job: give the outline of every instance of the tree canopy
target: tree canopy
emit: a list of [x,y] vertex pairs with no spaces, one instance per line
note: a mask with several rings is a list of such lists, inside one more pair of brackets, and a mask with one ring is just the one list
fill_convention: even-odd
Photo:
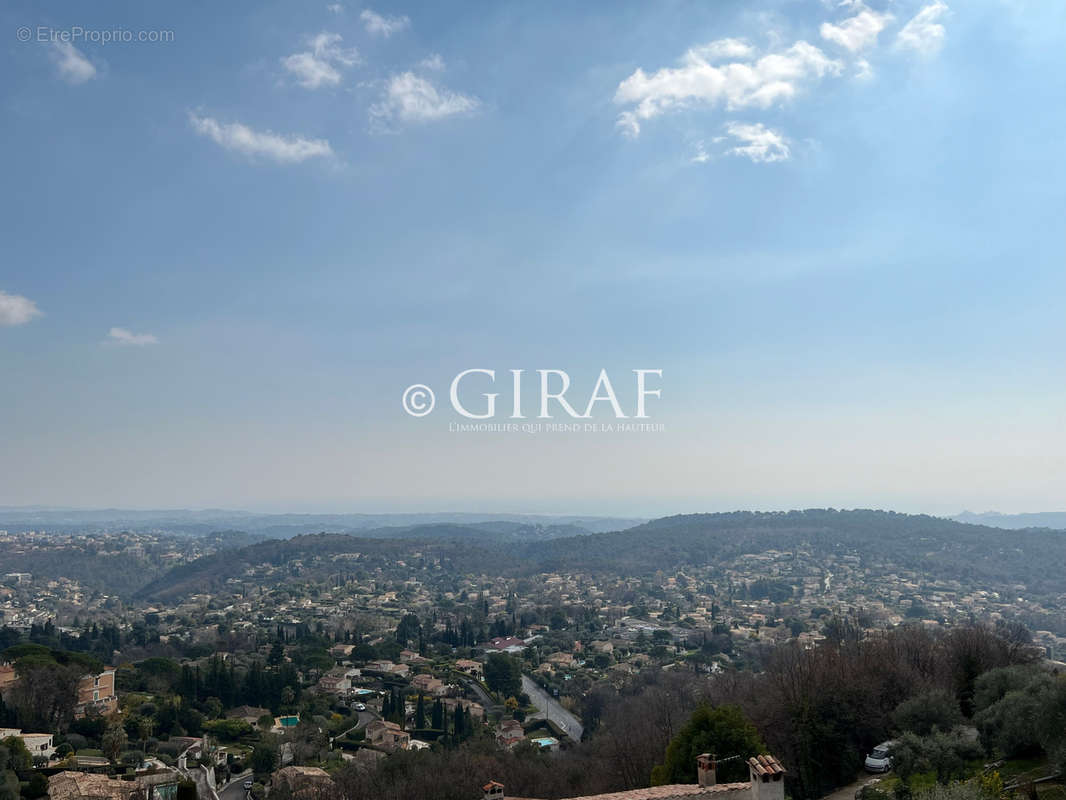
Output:
[[702,704],[668,745],[664,764],[658,765],[652,770],[651,785],[662,785],[678,783],[695,783],[697,775],[696,757],[703,753],[712,753],[720,759],[736,757],[718,764],[718,782],[742,781],[748,777],[747,758],[766,752],[767,748],[755,727],[737,706],[712,707]]

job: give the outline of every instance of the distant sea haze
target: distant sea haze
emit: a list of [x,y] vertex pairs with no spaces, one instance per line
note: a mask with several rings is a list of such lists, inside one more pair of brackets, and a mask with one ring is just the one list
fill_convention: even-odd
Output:
[[1013,514],[1004,514],[997,512],[990,512],[976,513],[965,511],[952,518],[960,522],[984,525],[1006,529],[1045,528],[1060,530],[1066,530],[1066,512],[1037,512]]

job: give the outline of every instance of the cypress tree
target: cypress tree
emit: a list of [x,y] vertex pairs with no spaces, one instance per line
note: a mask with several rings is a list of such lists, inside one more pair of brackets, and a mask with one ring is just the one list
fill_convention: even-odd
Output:
[[438,698],[435,702],[432,711],[431,723],[433,728],[437,730],[441,730],[443,726],[443,702]]
[[415,721],[415,725],[417,729],[423,729],[425,726],[425,709],[424,698],[422,694],[419,694],[417,699]]

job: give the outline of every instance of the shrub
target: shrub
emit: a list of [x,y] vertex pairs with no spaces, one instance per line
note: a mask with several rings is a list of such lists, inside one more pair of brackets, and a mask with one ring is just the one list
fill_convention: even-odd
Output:
[[1054,679],[1047,675],[1037,675],[1024,688],[1010,691],[975,715],[974,722],[978,729],[982,744],[988,752],[998,751],[1008,758],[1037,753],[1041,750],[1040,724],[1045,708],[1051,700]]
[[662,785],[675,783],[692,783],[695,777],[697,755],[704,752],[726,753],[740,755],[742,759],[722,764],[719,771],[719,781],[726,782],[743,779],[749,774],[744,758],[766,752],[766,747],[755,728],[746,718],[738,707],[732,706],[712,707],[705,704],[697,710],[670,743],[667,749],[665,763],[654,767],[650,780],[653,785]]
[[48,789],[48,781],[44,774],[36,771],[22,789],[21,793],[23,798],[29,800],[33,800],[47,795]]
[[120,759],[121,764],[137,767],[144,759],[144,752],[137,750],[131,750],[122,753]]
[[923,693],[903,702],[897,707],[892,716],[894,724],[902,732],[910,731],[920,736],[926,736],[932,733],[934,729],[949,731],[964,721],[956,699],[940,689]]

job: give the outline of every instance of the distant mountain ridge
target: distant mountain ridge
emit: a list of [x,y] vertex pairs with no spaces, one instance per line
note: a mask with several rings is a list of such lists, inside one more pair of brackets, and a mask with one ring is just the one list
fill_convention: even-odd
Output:
[[59,530],[75,533],[101,531],[165,531],[181,535],[204,536],[223,530],[240,530],[251,535],[272,538],[287,538],[303,534],[329,531],[378,536],[377,529],[402,528],[435,524],[475,525],[511,523],[544,529],[570,525],[575,532],[599,532],[622,529],[646,522],[644,518],[620,518],[589,515],[558,515],[469,513],[461,512],[302,514],[285,513],[267,514],[228,510],[167,510],[77,509],[32,507],[22,508],[0,507],[0,528],[15,532],[23,530]]
[[930,516],[868,510],[812,509],[786,512],[742,512],[670,516],[621,531],[559,537],[530,535],[524,527],[512,528],[495,523],[479,526],[431,525],[372,531],[390,536],[328,534],[262,542],[188,563],[161,577],[137,593],[145,599],[215,589],[230,578],[238,578],[256,564],[284,565],[298,560],[304,570],[317,561],[323,571],[336,570],[330,559],[338,553],[359,552],[375,558],[406,558],[414,552],[471,573],[490,572],[520,576],[548,572],[582,572],[640,576],[681,569],[689,565],[705,566],[768,550],[805,551],[816,561],[847,554],[876,569],[889,565],[925,576],[931,580],[960,580],[979,587],[1022,585],[1035,592],[1066,593],[1066,577],[1060,567],[1066,560],[1066,532],[1037,529],[1010,531]]
[[1005,514],[997,512],[987,512],[977,513],[965,511],[951,518],[962,523],[977,524],[1006,529],[1041,528],[1047,528],[1059,530],[1066,530],[1066,512],[1036,512],[1013,514]]

